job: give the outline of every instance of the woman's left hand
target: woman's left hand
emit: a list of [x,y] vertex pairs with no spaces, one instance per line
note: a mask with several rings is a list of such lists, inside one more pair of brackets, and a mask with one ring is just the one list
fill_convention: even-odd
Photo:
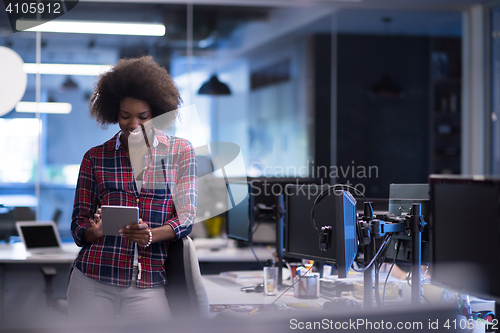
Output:
[[143,246],[147,245],[149,240],[149,228],[147,224],[142,221],[142,219],[139,219],[139,223],[128,224],[125,228],[120,229],[120,235],[128,239],[137,243],[138,245]]

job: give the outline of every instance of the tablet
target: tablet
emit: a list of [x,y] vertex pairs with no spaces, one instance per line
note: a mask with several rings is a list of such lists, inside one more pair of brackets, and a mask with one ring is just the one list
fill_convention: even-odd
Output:
[[119,230],[123,228],[127,225],[133,223],[138,223],[139,219],[139,207],[121,206],[111,206],[103,205],[101,208],[102,230],[104,235],[110,235],[119,236]]

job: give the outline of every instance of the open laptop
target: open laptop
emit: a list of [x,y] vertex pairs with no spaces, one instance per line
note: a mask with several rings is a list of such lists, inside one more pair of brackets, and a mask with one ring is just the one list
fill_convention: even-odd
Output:
[[34,254],[57,253],[68,253],[64,251],[61,245],[61,240],[56,226],[53,221],[17,221],[16,226],[17,230],[27,251]]

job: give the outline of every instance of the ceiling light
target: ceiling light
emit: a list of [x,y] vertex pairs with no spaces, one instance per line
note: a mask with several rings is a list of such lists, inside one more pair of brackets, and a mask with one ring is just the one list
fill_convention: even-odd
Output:
[[36,63],[26,63],[22,66],[27,74],[36,74],[39,70],[40,74],[66,75],[76,75],[97,76],[109,70],[113,67],[109,65],[96,65],[74,64],[41,64],[37,65]]
[[212,75],[210,79],[201,86],[198,92],[198,94],[212,95],[229,95],[232,93],[231,92],[228,86],[224,83],[220,82],[216,75]]
[[120,35],[153,36],[164,36],[166,31],[165,26],[161,24],[129,23],[123,22],[109,22],[87,21],[49,21],[40,25],[40,21],[32,20],[16,20],[16,29],[19,31],[37,31],[44,32],[67,33],[103,34]]
[[43,102],[39,103],[33,102],[19,102],[14,109],[18,112],[29,113],[33,113],[37,112],[37,107],[39,107],[39,113],[66,114],[70,113],[72,109],[72,104],[68,103],[54,102]]

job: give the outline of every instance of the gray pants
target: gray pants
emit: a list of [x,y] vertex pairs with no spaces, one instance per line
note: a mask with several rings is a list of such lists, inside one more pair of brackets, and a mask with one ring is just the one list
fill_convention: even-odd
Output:
[[[86,276],[79,270],[75,268],[72,272],[68,288],[67,296],[68,302],[68,310],[70,318],[74,323],[79,322],[87,322],[88,324],[96,324],[130,321],[137,324],[142,322],[150,324],[164,322],[169,319],[171,315],[168,303],[163,286],[151,288],[137,288],[136,283],[137,271],[134,270],[133,278],[131,287],[120,287],[102,283]],[[89,323],[89,318],[91,318],[92,323]]]

